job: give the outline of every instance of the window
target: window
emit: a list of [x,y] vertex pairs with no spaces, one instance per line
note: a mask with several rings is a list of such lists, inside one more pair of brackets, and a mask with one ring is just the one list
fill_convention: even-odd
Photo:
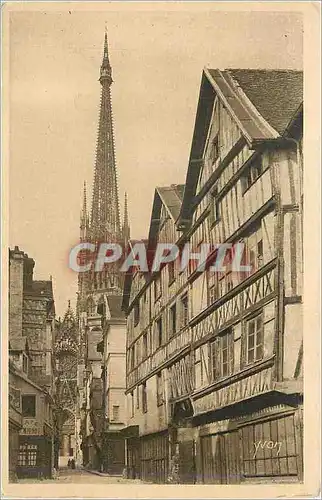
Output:
[[176,303],[174,303],[170,308],[170,334],[171,336],[175,335],[177,326],[177,320],[176,307]]
[[263,172],[262,158],[261,157],[257,157],[246,169],[243,174],[242,179],[242,187],[244,193],[259,177],[260,177]]
[[134,369],[135,365],[135,345],[133,345],[130,350],[130,370]]
[[142,384],[142,409],[143,413],[146,413],[147,411],[147,394],[146,383]]
[[135,303],[134,308],[134,327],[135,325],[136,327],[140,320],[140,305],[139,301]]
[[228,292],[232,289],[234,285],[233,284],[232,272],[230,270],[226,275],[226,292]]
[[138,386],[136,390],[136,406],[138,410],[140,407],[140,387]]
[[217,272],[213,271],[209,269],[208,274],[208,305],[209,305],[216,301],[218,297],[218,285]]
[[159,372],[156,377],[157,379],[157,406],[161,406],[164,402],[163,393],[163,383],[162,374],[163,373]]
[[28,358],[24,353],[23,356],[23,372],[28,373]]
[[147,333],[144,333],[143,336],[142,340],[143,350],[143,359],[145,359],[148,355],[148,340]]
[[264,264],[263,253],[263,246],[262,231],[260,225],[253,233],[248,236],[246,243],[246,248],[248,264],[251,268],[251,273],[255,272]]
[[246,331],[247,335],[246,340],[246,363],[249,364],[261,360],[263,357],[263,325],[262,314],[260,314],[248,320],[246,326]]
[[161,275],[160,275],[156,277],[154,283],[154,293],[155,301],[159,299],[161,296]]
[[19,448],[18,461],[18,466],[36,466],[37,462],[37,445],[24,443],[26,444],[21,444]]
[[134,392],[131,392],[131,417],[132,419],[134,416]]
[[34,395],[23,395],[22,398],[22,413],[23,417],[30,418],[34,418],[36,415],[36,396]]
[[175,263],[176,262],[172,261],[168,263],[168,273],[169,285],[172,284],[175,278]]
[[181,298],[181,327],[185,327],[188,323],[189,319],[188,302],[188,295],[186,292]]
[[163,332],[162,323],[162,319],[161,317],[156,320],[156,336],[157,334],[156,342],[156,346],[157,348],[161,346],[163,342]]
[[203,378],[203,369],[201,355],[201,348],[199,348],[194,351],[194,356],[195,376],[195,387],[196,389],[202,386],[204,381]]
[[217,134],[212,141],[211,146],[209,158],[211,162],[212,166],[213,165],[219,156],[219,135],[217,132]]
[[215,186],[212,192],[211,205],[211,223],[213,224],[219,221],[220,217],[220,206],[218,198],[218,186]]
[[117,405],[113,405],[112,410],[112,419],[113,421],[118,422],[120,421],[120,407]]
[[217,337],[211,345],[211,349],[212,369],[213,380],[217,380],[223,377],[227,377],[233,373],[234,365],[234,349],[233,332],[230,330]]

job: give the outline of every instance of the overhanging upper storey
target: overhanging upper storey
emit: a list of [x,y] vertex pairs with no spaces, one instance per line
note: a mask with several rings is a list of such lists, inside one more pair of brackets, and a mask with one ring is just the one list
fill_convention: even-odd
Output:
[[303,101],[303,75],[301,71],[285,70],[260,70],[236,69],[222,70],[205,68],[202,74],[200,91],[182,206],[177,222],[178,229],[183,230],[189,226],[195,203],[195,197],[198,192],[198,202],[211,186],[216,177],[229,165],[232,160],[243,148],[247,148],[248,152],[282,141],[289,125]]

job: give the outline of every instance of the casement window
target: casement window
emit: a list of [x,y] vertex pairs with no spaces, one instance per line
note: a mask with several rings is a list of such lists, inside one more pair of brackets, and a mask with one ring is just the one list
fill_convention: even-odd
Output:
[[22,416],[28,418],[35,418],[36,416],[36,396],[34,395],[23,395],[22,398]]
[[186,293],[181,297],[180,301],[181,309],[181,327],[184,327],[188,325],[189,319],[189,311],[188,298],[188,294]]
[[38,449],[37,445],[24,443],[19,446],[18,461],[18,466],[36,466],[37,464],[37,453]]
[[147,332],[143,334],[142,341],[142,351],[143,359],[145,359],[148,355],[148,336]]
[[230,329],[216,338],[215,341],[211,343],[211,356],[212,376],[214,381],[232,374],[234,369],[234,340],[233,333]]
[[167,264],[168,269],[168,275],[169,285],[171,285],[175,279],[175,263],[176,262],[172,261]]
[[255,272],[262,266],[264,262],[263,255],[263,243],[262,230],[259,226],[256,231],[249,235],[246,240],[246,253],[248,262],[247,263],[251,268],[251,273]]
[[163,342],[163,330],[162,317],[161,317],[156,320],[156,346],[157,348],[161,346]]
[[147,413],[147,392],[146,383],[145,383],[143,384],[142,385],[142,409],[143,413]]
[[157,406],[161,406],[164,402],[164,398],[163,393],[164,393],[163,382],[162,374],[163,373],[159,372],[156,377],[157,387]]
[[156,302],[159,298],[160,298],[162,293],[161,278],[161,274],[160,274],[155,278],[154,283],[154,296]]
[[131,418],[135,417],[134,416],[134,392],[131,392],[130,396],[131,400]]
[[247,167],[242,176],[242,187],[243,193],[253,184],[255,183],[258,178],[262,175],[263,171],[263,167],[262,160],[261,156],[259,156]]
[[263,321],[262,312],[256,316],[253,317],[246,322],[246,364],[250,364],[260,360],[263,358],[263,345],[264,341],[263,328]]
[[170,308],[170,334],[171,336],[175,335],[177,328],[177,307],[175,302]]
[[120,420],[120,407],[117,405],[113,405],[112,408],[112,420],[115,422],[119,422]]
[[137,301],[134,306],[134,326],[137,326],[140,320],[140,303],[141,302]]

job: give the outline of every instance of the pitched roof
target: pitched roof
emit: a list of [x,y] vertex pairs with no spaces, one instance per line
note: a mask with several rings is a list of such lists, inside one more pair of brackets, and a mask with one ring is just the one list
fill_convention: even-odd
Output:
[[257,141],[275,139],[282,135],[291,119],[303,100],[303,72],[291,70],[231,69],[227,70],[211,69],[205,69],[205,73],[219,96],[234,117],[247,141],[251,144]]
[[[207,138],[207,133],[211,120],[214,101],[217,95],[235,121],[241,132],[241,138],[235,145],[233,154],[237,154],[246,141],[251,149],[255,149],[259,145],[278,140],[289,133],[289,126],[294,120],[300,109],[303,102],[303,71],[282,70],[234,69],[222,70],[205,68],[202,74],[198,104],[182,205],[177,222],[178,228],[183,229],[191,220],[193,202],[200,171],[203,163],[203,153]],[[222,168],[231,161],[230,152],[222,161]]]
[[174,220],[176,220],[179,215],[183,197],[184,188],[184,184],[177,185],[175,184],[170,185],[172,186],[158,187],[156,189],[162,201],[167,208]]
[[42,295],[46,297],[51,298],[53,297],[53,294],[52,281],[48,280],[35,280],[32,282],[32,286],[31,290],[27,290],[28,295],[30,292],[37,295]]
[[232,69],[227,71],[233,78],[266,121],[278,132],[282,135],[299,107],[303,100],[303,71],[287,70]]

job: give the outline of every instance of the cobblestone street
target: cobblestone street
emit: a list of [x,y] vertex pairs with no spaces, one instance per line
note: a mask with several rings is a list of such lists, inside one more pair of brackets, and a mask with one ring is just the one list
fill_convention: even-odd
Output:
[[55,482],[62,483],[78,483],[88,484],[92,483],[99,484],[106,484],[104,483],[113,484],[132,484],[130,483],[143,484],[140,480],[125,479],[119,476],[108,476],[104,474],[90,472],[84,469],[76,469],[74,470],[66,468],[59,469],[59,473],[56,479],[48,479],[44,480],[32,479],[22,479],[17,482],[20,483],[43,483],[41,484],[47,483],[51,484]]

